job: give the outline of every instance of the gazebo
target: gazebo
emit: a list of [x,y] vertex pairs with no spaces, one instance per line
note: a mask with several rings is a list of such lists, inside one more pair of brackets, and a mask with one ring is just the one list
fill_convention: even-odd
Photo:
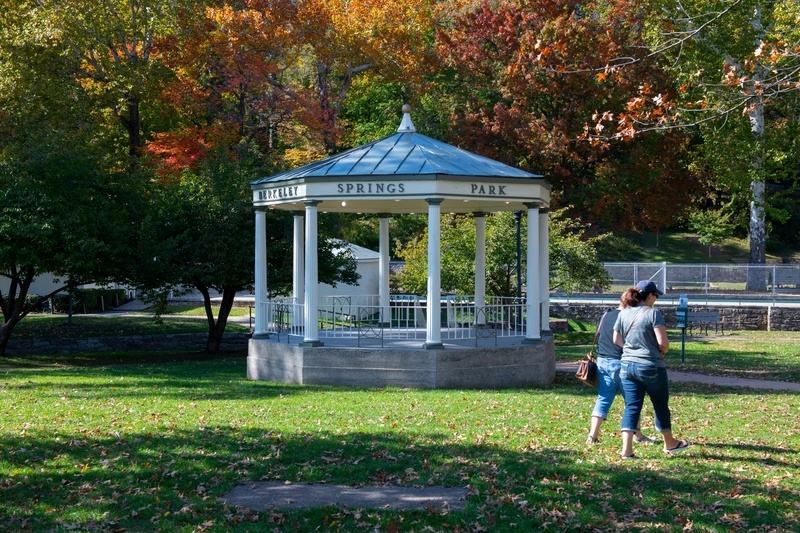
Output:
[[[255,296],[255,330],[248,349],[248,378],[299,383],[436,388],[445,387],[505,387],[549,384],[554,379],[555,363],[549,320],[548,212],[551,186],[541,177],[416,133],[407,104],[397,133],[322,160],[251,183],[256,219]],[[366,300],[318,298],[318,214],[324,212],[379,213],[379,294]],[[523,301],[485,297],[485,215],[501,211],[528,211],[526,297]],[[426,295],[391,295],[389,281],[389,217],[406,213],[428,213],[428,278]],[[476,225],[475,294],[465,298],[440,294],[440,217],[442,213],[473,213]],[[280,209],[294,212],[293,298],[268,298],[267,282],[266,209]]]

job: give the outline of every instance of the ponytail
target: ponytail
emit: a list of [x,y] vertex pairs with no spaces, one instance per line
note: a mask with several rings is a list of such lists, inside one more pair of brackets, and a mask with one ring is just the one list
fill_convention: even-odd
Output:
[[641,302],[645,301],[647,297],[650,293],[642,292],[634,288],[630,288],[624,293],[623,293],[620,299],[621,303],[627,307],[634,307],[638,306]]

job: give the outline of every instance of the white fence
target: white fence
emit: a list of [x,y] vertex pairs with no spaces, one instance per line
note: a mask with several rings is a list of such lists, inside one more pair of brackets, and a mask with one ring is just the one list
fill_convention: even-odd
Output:
[[662,263],[603,263],[616,289],[633,286],[638,281],[648,279],[655,281],[663,291],[701,291],[705,293],[714,292],[732,292],[748,290],[748,281],[752,291],[773,293],[800,293],[800,264],[670,264]]
[[[334,338],[350,339],[359,343],[368,339],[378,339],[382,342],[394,340],[425,340],[427,319],[426,298],[414,295],[398,294],[390,296],[390,306],[381,306],[378,295],[360,296],[340,296],[324,297],[319,299],[317,322],[319,339]],[[526,305],[524,299],[487,297],[482,305],[477,305],[473,296],[443,296],[441,303],[441,340],[474,340],[476,344],[483,338],[495,343],[499,337],[521,337],[526,335]],[[262,330],[276,336],[279,341],[294,336],[303,337],[304,305],[289,298],[273,300],[260,304],[259,313],[263,321]]]

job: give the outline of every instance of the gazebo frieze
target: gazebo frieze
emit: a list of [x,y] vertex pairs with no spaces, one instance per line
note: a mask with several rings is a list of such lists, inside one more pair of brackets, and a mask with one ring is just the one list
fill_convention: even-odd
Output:
[[[303,180],[278,184],[265,184],[253,190],[253,201],[255,207],[269,207],[288,210],[297,210],[302,203],[311,199],[320,201],[320,210],[334,212],[362,212],[368,207],[370,211],[375,211],[377,202],[385,211],[402,213],[427,211],[426,199],[434,196],[444,198],[444,212],[506,211],[523,209],[532,198],[549,198],[549,186],[542,180],[533,180],[529,183],[520,183],[519,178],[510,180],[486,178],[485,180],[473,178],[471,182],[459,181],[449,176],[445,179],[420,178],[376,180],[357,180],[350,177],[322,182],[310,182]],[[391,205],[402,201],[402,206]]]

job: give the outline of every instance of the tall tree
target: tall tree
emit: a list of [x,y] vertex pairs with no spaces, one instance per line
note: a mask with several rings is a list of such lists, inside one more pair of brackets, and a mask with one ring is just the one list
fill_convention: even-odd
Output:
[[[645,80],[655,87],[671,87],[670,80],[654,61],[638,63],[610,83],[605,72],[580,71],[581,66],[602,61],[607,55],[633,53],[644,44],[643,23],[646,13],[633,2],[615,1],[577,3],[565,0],[550,0],[534,3],[507,1],[483,3],[479,8],[456,19],[453,25],[438,31],[438,48],[451,74],[436,81],[452,88],[457,100],[452,107],[456,122],[452,132],[460,146],[520,167],[544,173],[553,185],[556,204],[570,207],[590,221],[614,227],[651,228],[666,227],[690,202],[696,179],[685,169],[686,142],[681,133],[652,135],[629,143],[590,143],[579,139],[598,110],[623,111],[628,99]],[[661,188],[660,194],[645,206],[639,193],[656,184]]]
[[[176,30],[175,23],[178,12],[193,7],[198,3],[179,0],[1,0],[0,7],[6,11],[5,19],[14,25],[7,28],[5,44],[18,49],[18,58],[23,58],[33,67],[45,71],[67,73],[85,88],[85,97],[92,102],[93,118],[101,118],[107,113],[125,130],[120,143],[127,156],[126,166],[131,174],[138,170],[144,131],[143,122],[146,114],[141,107],[149,100],[155,108],[156,89],[163,78],[168,75],[158,58],[154,46],[159,38]],[[45,48],[51,53],[41,54]]]
[[305,126],[313,126],[308,133],[316,134],[325,155],[339,150],[339,116],[355,79],[364,72],[375,72],[393,78],[417,79],[430,63],[435,24],[459,1],[412,0],[407,2],[393,2],[385,0],[277,0],[246,0],[235,5],[221,5],[207,11],[208,19],[223,49],[250,55],[254,62],[244,66],[263,71],[263,80],[273,85],[277,95],[292,103]]
[[[642,131],[702,125],[704,136],[716,144],[714,137],[735,138],[741,141],[731,159],[747,158],[746,166],[737,174],[749,190],[749,234],[751,263],[762,264],[766,261],[767,216],[768,208],[766,190],[770,154],[785,141],[785,136],[771,136],[780,141],[777,146],[770,143],[769,128],[782,128],[786,120],[794,120],[797,115],[796,97],[800,87],[800,33],[797,22],[800,18],[800,6],[793,0],[656,0],[650,4],[648,23],[650,40],[644,52],[623,57],[610,56],[605,71],[614,76],[631,65],[657,57],[679,81],[677,90],[663,93],[645,84],[629,101],[625,113],[599,115],[595,130],[607,129],[616,137],[630,137]],[[755,276],[747,282],[750,290],[764,289],[765,276]],[[720,173],[727,173],[729,168],[719,167]]]
[[[221,156],[202,165],[199,173],[184,172],[180,180],[157,185],[149,214],[144,223],[138,262],[134,276],[137,286],[156,302],[162,301],[168,292],[195,289],[202,294],[209,328],[207,351],[218,351],[236,294],[253,286],[254,224],[252,200],[247,177],[238,167]],[[291,243],[292,220],[288,213],[267,213],[270,230],[268,234],[269,288],[273,295],[287,294],[291,289]],[[335,245],[332,241],[322,240],[319,253],[319,280],[334,286],[339,282],[355,284],[359,277],[355,270],[355,261],[347,254],[334,252]],[[212,291],[221,294],[218,315],[214,317]]]
[[[84,120],[86,111],[83,87],[66,80],[62,83],[46,84],[39,73],[11,61],[3,61],[2,89],[0,93],[0,279],[5,290],[0,296],[0,307],[3,317],[0,327],[0,356],[4,355],[6,346],[14,328],[21,320],[55,294],[86,283],[121,280],[126,265],[132,258],[132,221],[135,217],[131,198],[138,198],[136,186],[117,172],[96,140],[98,132]],[[30,287],[35,278],[46,273],[53,273],[61,283],[49,293],[31,299]],[[7,50],[0,50],[0,57],[4,60],[8,57]]]

